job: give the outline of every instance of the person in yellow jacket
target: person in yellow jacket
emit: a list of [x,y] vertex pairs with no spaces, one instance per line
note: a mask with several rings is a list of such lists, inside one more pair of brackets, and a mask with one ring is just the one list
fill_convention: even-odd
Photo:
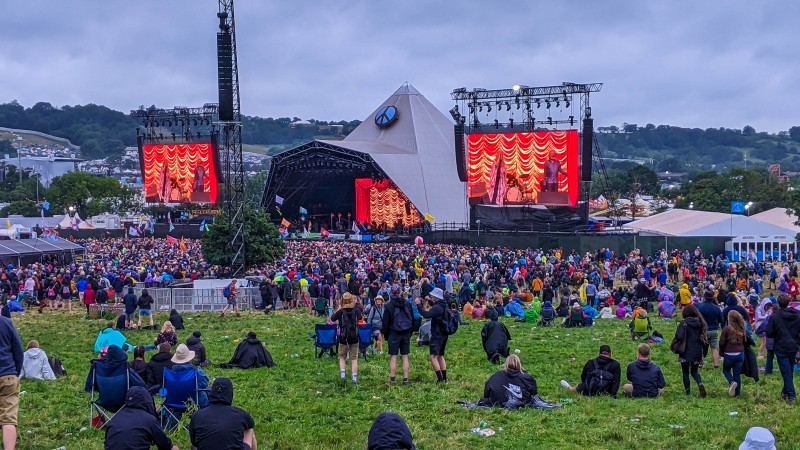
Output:
[[691,299],[691,292],[689,289],[688,284],[683,283],[681,288],[679,292],[680,304],[681,309],[686,305],[690,304],[692,300]]

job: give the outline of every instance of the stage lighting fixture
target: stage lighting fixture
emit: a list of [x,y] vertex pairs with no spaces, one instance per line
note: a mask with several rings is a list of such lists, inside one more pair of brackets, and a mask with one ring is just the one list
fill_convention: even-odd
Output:
[[197,138],[200,139],[201,137],[201,133],[199,132],[197,132]]
[[518,97],[515,99],[516,109],[519,110],[520,108],[520,101]]
[[466,117],[464,116],[460,116],[460,122],[462,125],[466,123]]
[[510,111],[511,110],[511,106],[509,102],[507,100],[505,103],[506,109],[506,111]]
[[509,127],[512,128],[514,127],[514,120],[515,119],[511,118],[509,120]]
[[482,112],[483,108],[483,104],[481,104],[483,103],[479,104],[479,107],[478,111],[481,112]]
[[166,121],[162,119],[161,122],[161,126],[164,127],[166,123]]
[[560,106],[560,102],[557,98],[556,100],[556,104],[554,105],[558,108]]
[[495,127],[497,130],[499,127],[499,121],[498,119],[494,119]]
[[514,85],[512,89],[516,92],[518,92],[521,88],[521,86],[519,85]]
[[569,116],[570,126],[573,126],[574,124],[574,116],[570,115],[572,116]]
[[487,104],[487,112],[491,112],[492,111],[492,107],[491,104]]
[[475,109],[473,105],[469,105],[469,110],[470,114],[474,114],[475,110]]
[[550,100],[548,99],[544,102],[546,102],[546,108],[549,109],[550,109],[551,105]]
[[193,126],[197,127],[198,126],[197,121],[195,118],[193,121]]
[[565,99],[565,107],[568,108],[570,107],[570,101],[567,99]]
[[530,111],[531,107],[530,106],[530,102],[527,98],[524,102],[525,106],[525,109],[528,111]]

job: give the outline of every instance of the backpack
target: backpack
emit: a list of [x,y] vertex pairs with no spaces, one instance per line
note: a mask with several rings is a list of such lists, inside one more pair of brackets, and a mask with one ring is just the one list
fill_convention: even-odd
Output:
[[455,314],[451,313],[448,309],[443,307],[444,311],[442,319],[443,321],[443,330],[446,335],[452,335],[456,333],[459,325],[458,320]]
[[614,379],[613,375],[608,371],[604,369],[601,369],[596,360],[593,360],[594,369],[590,373],[585,384],[585,389],[588,395],[592,396],[607,392]]
[[222,292],[224,297],[227,298],[230,296],[230,288],[231,287],[227,286],[223,288],[223,292]]
[[344,309],[339,323],[340,333],[340,342],[343,343],[350,344],[357,343],[359,340],[357,328],[357,316],[354,309],[348,311]]
[[392,326],[394,331],[401,332],[406,332],[412,330],[412,313],[409,312],[406,303],[400,308],[394,307],[393,323]]
[[48,297],[55,297],[55,291],[53,287],[52,286],[48,288],[47,293]]
[[62,363],[60,359],[54,356],[50,356],[48,359],[48,363],[50,366],[53,372],[56,376],[67,376],[67,372]]
[[71,293],[70,286],[65,284],[62,288],[62,294],[69,294]]

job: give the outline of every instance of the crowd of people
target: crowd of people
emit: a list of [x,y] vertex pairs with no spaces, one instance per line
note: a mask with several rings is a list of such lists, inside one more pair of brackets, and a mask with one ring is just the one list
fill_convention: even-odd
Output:
[[[265,312],[302,307],[338,325],[339,376],[346,381],[349,359],[351,382],[358,385],[359,325],[371,326],[378,352],[389,351],[389,384],[396,384],[399,356],[404,384],[409,384],[411,336],[418,332],[417,345],[428,345],[429,361],[437,383],[449,383],[446,354],[449,338],[467,318],[487,319],[481,331],[481,345],[489,361],[504,364],[504,368],[488,380],[480,405],[529,406],[537,393],[536,380],[524,371],[519,357],[508,350],[511,334],[499,317],[511,317],[521,321],[577,327],[592,326],[597,319],[629,319],[632,338],[659,342],[651,332],[651,316],[680,320],[670,347],[680,361],[685,393],[690,395],[692,378],[702,398],[708,395],[700,373],[710,353],[713,368],[721,368],[733,397],[741,396],[742,375],[759,377],[757,358],[765,360],[764,374],[771,374],[775,359],[784,381],[782,399],[794,403],[793,367],[800,344],[800,318],[796,263],[790,254],[787,262],[729,261],[722,256],[705,256],[701,250],[618,254],[608,248],[595,251],[483,248],[455,245],[370,244],[328,241],[288,241],[286,254],[281,260],[252,269],[247,275],[260,279],[261,307]],[[88,305],[118,301],[124,304],[124,320],[110,324],[99,333],[94,351],[105,351],[103,360],[110,364],[128,363],[125,349],[133,352],[131,375],[146,393],[158,392],[162,368],[210,364],[198,333],[179,345],[175,333],[180,317],[176,310],[152,344],[129,345],[118,329],[141,327],[145,318],[154,329],[150,298],[146,289],[136,296],[133,285],[160,286],[179,280],[226,277],[230,269],[205,264],[198,242],[186,241],[177,246],[158,239],[127,239],[84,240],[89,258],[77,264],[40,263],[0,268],[0,294],[7,314],[11,302],[38,302],[41,310],[72,309],[73,300]],[[575,386],[562,379],[563,388],[586,395],[623,393],[633,397],[657,397],[667,386],[659,366],[650,359],[650,346],[644,342],[638,347],[636,360],[628,364],[624,386],[620,365],[612,356],[610,345],[601,345],[598,357],[588,360]],[[226,367],[270,366],[275,363],[253,332],[242,341]],[[236,279],[228,287],[226,309],[238,313]],[[128,395],[135,409],[145,410],[141,390]],[[28,350],[32,362],[39,347],[31,343]],[[147,350],[158,350],[147,363],[144,356]],[[227,397],[228,388],[221,385],[219,398]],[[210,393],[202,406],[215,404]],[[9,375],[17,367],[7,363]],[[202,385],[211,384],[206,375]]]

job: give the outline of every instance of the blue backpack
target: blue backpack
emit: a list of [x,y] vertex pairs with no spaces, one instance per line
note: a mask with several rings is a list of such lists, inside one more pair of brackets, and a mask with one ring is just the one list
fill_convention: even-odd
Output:
[[227,286],[223,289],[223,295],[226,299],[227,298],[230,296],[230,288],[231,287]]

